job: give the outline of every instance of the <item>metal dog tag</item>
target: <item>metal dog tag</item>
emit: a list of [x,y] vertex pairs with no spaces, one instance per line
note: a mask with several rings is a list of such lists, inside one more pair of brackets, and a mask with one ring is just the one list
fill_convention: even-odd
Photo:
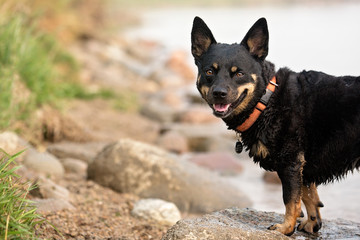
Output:
[[238,140],[235,145],[235,152],[239,154],[242,152],[243,148],[243,146],[240,140]]

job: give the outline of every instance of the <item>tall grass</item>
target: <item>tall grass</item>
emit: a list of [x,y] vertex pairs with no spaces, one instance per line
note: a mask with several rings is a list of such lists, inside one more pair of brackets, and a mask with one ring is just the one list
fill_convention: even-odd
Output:
[[[0,129],[7,127],[12,122],[22,118],[39,106],[46,104],[55,104],[59,99],[79,97],[85,98],[89,95],[85,89],[77,82],[77,76],[78,68],[76,62],[68,53],[63,50],[52,36],[40,32],[36,30],[33,23],[29,22],[29,18],[21,14],[15,14],[15,16],[5,18],[0,21]],[[23,83],[28,93],[26,98],[24,98],[25,92],[16,92],[19,82]]]
[[19,177],[15,173],[17,167],[13,167],[14,160],[21,152],[12,156],[7,155],[1,148],[0,150],[5,156],[0,159],[0,239],[31,239],[35,238],[34,231],[36,225],[42,222],[41,217],[36,213],[36,209],[26,197],[31,188],[29,184],[21,182]]

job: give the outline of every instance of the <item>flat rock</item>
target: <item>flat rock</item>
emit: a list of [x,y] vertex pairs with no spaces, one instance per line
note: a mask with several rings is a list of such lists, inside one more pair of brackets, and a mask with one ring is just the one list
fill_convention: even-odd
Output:
[[33,196],[45,199],[51,198],[54,199],[60,199],[66,201],[70,200],[69,199],[70,192],[65,188],[59,185],[58,185],[51,180],[41,176],[41,177],[38,178],[36,182],[37,188],[34,189],[30,192],[32,196]]
[[233,207],[200,217],[200,218],[180,220],[177,224],[170,228],[161,240],[178,240],[207,239],[211,239],[215,240],[220,239],[234,240],[257,239],[271,240],[286,239],[320,239],[324,240],[341,239],[360,239],[360,223],[339,219],[329,221],[324,219],[322,228],[317,234],[309,234],[297,231],[290,237],[288,237],[275,231],[266,230],[271,224],[282,222],[283,215],[271,212],[263,212],[250,209],[242,209]]
[[60,178],[63,177],[64,173],[64,168],[60,162],[56,157],[51,154],[47,152],[40,153],[33,150],[34,151],[29,151],[25,157],[24,161],[24,165],[28,168],[35,171],[35,172],[43,174],[46,176],[50,175],[56,178]]
[[59,158],[72,158],[81,160],[88,163],[92,161],[94,158],[108,143],[100,142],[78,143],[72,142],[63,142],[59,143],[53,144],[48,147],[47,151],[51,153]]
[[166,225],[173,225],[181,219],[181,215],[178,209],[175,204],[159,199],[141,199],[134,204],[134,207],[131,213],[134,216],[158,222],[158,223]]
[[180,210],[185,212],[206,213],[232,206],[239,206],[244,207],[252,205],[250,201],[240,190],[217,174],[199,167],[196,165],[185,160],[182,160],[156,147],[146,144],[127,139],[123,139],[108,146],[102,151],[88,167],[88,177],[101,185],[122,193],[132,193],[144,198],[158,198],[175,203]]

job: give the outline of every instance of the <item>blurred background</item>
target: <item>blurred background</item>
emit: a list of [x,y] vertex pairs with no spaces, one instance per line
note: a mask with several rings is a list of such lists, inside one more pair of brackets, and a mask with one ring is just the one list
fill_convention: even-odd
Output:
[[[308,70],[318,70],[334,75],[360,75],[359,57],[360,53],[360,2],[356,1],[244,0],[202,0],[198,1],[162,0],[147,1],[105,0],[59,0],[55,1],[37,0],[0,0],[0,130],[14,132],[41,152],[46,151],[54,144],[65,141],[77,143],[96,142],[108,143],[123,138],[129,138],[157,146],[176,155],[181,161],[189,161],[215,172],[250,198],[254,209],[284,213],[281,186],[274,174],[266,174],[243,153],[237,156],[234,151],[236,137],[234,132],[227,131],[225,124],[213,116],[198,94],[195,84],[196,70],[190,51],[190,34],[194,17],[199,16],[206,22],[218,42],[231,43],[240,42],[248,30],[259,17],[266,17],[269,26],[270,40],[268,60],[276,64],[277,69],[285,66],[295,71]],[[319,187],[319,195],[325,206],[322,216],[329,219],[342,218],[359,222],[360,174],[355,172],[342,181]]]

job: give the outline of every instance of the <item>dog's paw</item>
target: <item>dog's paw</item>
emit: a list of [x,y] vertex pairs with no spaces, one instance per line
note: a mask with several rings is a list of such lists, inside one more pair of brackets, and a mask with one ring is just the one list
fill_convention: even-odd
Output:
[[284,234],[285,235],[289,236],[293,234],[295,230],[295,227],[294,227],[289,224],[284,223],[282,224],[275,224],[267,228],[270,230],[275,230],[279,232]]
[[299,231],[304,231],[308,233],[315,233],[319,231],[322,226],[322,222],[320,218],[312,217],[313,218],[303,220],[299,225],[297,229]]

